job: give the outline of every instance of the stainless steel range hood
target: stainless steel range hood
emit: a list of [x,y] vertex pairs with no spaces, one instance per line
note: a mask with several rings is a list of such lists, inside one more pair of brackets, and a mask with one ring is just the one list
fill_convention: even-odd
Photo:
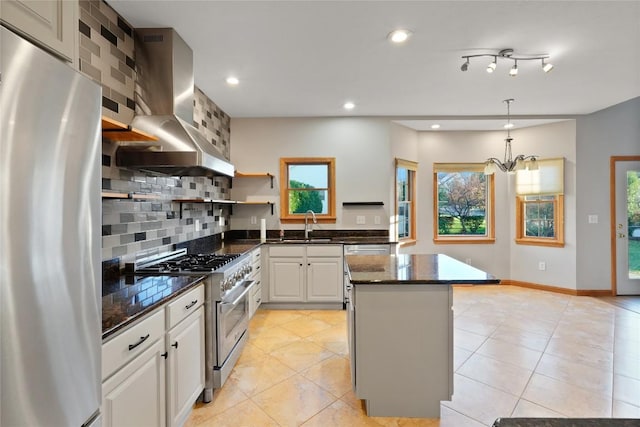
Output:
[[136,87],[136,115],[131,123],[132,127],[154,135],[160,139],[149,144],[121,142],[116,152],[116,165],[128,168],[176,176],[210,176],[219,175],[234,176],[234,168],[212,142],[206,139],[202,133],[192,125],[194,102],[193,52],[181,37],[171,28],[159,29],[136,29],[135,51],[137,76]]

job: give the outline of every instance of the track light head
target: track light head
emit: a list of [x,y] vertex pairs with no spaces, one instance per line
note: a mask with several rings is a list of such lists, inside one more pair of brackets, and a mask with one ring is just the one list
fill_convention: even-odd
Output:
[[489,73],[493,73],[497,67],[497,57],[494,57],[493,61],[488,65],[486,71]]
[[549,63],[545,63],[545,58],[542,58],[542,68],[545,73],[547,73],[553,69],[554,68],[553,64]]
[[509,74],[509,75],[513,77],[517,76],[518,72],[517,63],[517,59],[514,63],[513,67],[510,69]]
[[466,61],[466,62],[462,64],[461,69],[461,71],[466,72],[468,69],[469,63],[469,59],[467,56]]

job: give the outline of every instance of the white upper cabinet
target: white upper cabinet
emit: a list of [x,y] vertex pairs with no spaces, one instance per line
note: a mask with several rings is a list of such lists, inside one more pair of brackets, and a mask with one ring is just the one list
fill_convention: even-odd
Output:
[[75,62],[76,52],[76,44],[78,29],[78,2],[74,0],[1,0],[0,5],[0,12],[1,20],[13,29],[35,43],[70,62]]

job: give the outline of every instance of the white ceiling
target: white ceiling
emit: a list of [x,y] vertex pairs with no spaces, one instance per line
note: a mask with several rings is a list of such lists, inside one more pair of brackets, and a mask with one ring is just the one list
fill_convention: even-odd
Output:
[[[514,98],[511,114],[524,116],[516,128],[596,111],[640,95],[640,1],[223,1],[109,0],[109,4],[135,27],[173,27],[194,51],[194,69],[196,85],[233,118],[254,117],[389,116],[417,129],[428,128],[435,120],[443,124],[446,117],[452,129],[502,129],[506,109],[502,99]],[[497,72],[486,74],[487,58],[472,58],[468,72],[461,72],[462,55],[495,52],[504,48],[513,48],[516,54],[549,54],[556,69],[545,75],[538,61],[520,61],[518,77],[507,76],[511,61],[499,60]],[[404,45],[392,45],[385,37],[395,28],[408,28],[414,33]],[[239,86],[231,87],[224,81],[231,74],[241,79]],[[348,113],[341,107],[346,100],[356,102],[356,108]]]

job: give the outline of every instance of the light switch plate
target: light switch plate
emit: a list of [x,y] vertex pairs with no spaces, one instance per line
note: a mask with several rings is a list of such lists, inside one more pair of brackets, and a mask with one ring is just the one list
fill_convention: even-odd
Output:
[[588,223],[591,224],[597,224],[598,222],[598,215],[595,215],[592,214],[588,215]]

